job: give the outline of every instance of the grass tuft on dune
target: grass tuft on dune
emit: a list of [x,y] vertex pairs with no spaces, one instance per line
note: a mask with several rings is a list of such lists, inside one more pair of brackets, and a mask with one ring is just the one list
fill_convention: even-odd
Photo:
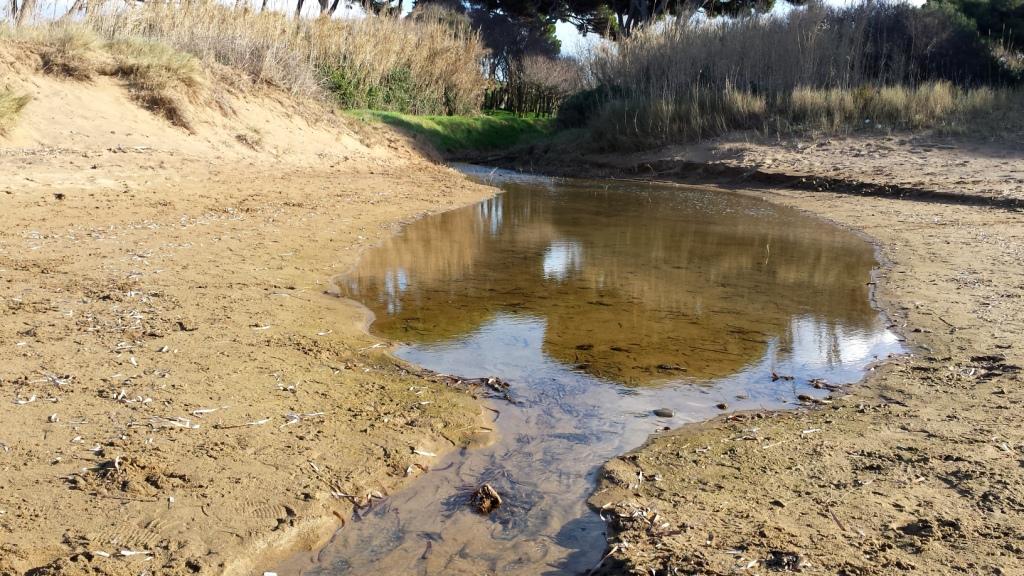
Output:
[[19,95],[12,91],[7,89],[0,89],[0,135],[6,134],[15,124],[21,112],[31,99],[26,95]]
[[193,131],[189,102],[198,100],[206,93],[207,81],[205,72],[198,60],[191,55],[176,51],[163,44],[134,40],[125,40],[112,43],[109,48],[116,61],[111,72],[124,80],[134,98],[147,108],[164,116],[173,124]]

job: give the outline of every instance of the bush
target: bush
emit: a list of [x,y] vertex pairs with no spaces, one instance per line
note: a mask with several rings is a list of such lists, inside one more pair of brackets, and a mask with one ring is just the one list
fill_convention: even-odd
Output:
[[416,97],[416,90],[410,69],[406,67],[399,67],[387,72],[377,83],[367,83],[359,78],[352,76],[345,68],[336,68],[326,74],[328,90],[343,108],[356,109],[369,109],[410,113],[426,113],[446,110],[444,100],[429,102]]
[[507,79],[499,86],[488,93],[485,104],[485,108],[505,110],[518,114],[535,114],[550,115],[559,109],[565,99],[579,90],[582,86],[581,69],[578,61],[571,58],[554,58],[538,55],[531,55],[514,60],[509,66]]
[[862,74],[868,78],[900,83],[913,83],[936,80],[946,80],[960,84],[973,85],[1008,81],[1012,77],[994,56],[991,50],[964,16],[945,6],[927,7],[920,9],[904,4],[890,5],[883,4],[876,7],[863,7],[838,19],[838,25],[863,21]]
[[695,88],[692,93],[677,99],[613,99],[604,104],[589,124],[593,142],[600,148],[634,150],[673,142],[701,140],[735,130],[842,133],[860,129],[877,130],[937,128],[954,134],[969,130],[986,134],[1005,129],[1024,129],[1024,94],[1018,91],[985,87],[965,88],[942,80],[913,87],[892,85],[875,88],[866,86],[851,89],[798,87],[787,94],[764,95],[734,89],[715,91],[709,88]]
[[585,127],[590,120],[594,118],[604,105],[613,100],[620,99],[627,97],[627,91],[616,85],[603,85],[579,91],[565,99],[559,109],[557,115],[557,124],[559,128],[569,129]]

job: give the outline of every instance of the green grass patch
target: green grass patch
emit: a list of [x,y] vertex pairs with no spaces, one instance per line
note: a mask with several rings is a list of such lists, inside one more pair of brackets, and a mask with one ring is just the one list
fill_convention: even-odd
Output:
[[369,110],[356,110],[348,113],[364,121],[377,121],[385,123],[411,134],[423,136],[442,153],[486,151],[502,150],[542,141],[552,136],[555,131],[554,119],[545,117],[523,117],[503,112],[493,112],[472,116],[416,116],[392,112]]

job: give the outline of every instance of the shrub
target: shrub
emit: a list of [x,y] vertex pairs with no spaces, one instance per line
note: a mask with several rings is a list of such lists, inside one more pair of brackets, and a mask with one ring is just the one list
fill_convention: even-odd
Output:
[[582,72],[578,61],[570,58],[552,58],[540,55],[530,55],[512,61],[508,68],[508,77],[496,88],[487,94],[486,108],[504,110],[519,114],[536,114],[549,115],[558,110],[565,99],[580,90],[582,86]]
[[374,84],[359,78],[350,76],[350,72],[344,68],[338,68],[326,73],[328,90],[342,107],[353,109],[369,109],[412,113],[445,110],[444,101],[426,102],[417,99],[411,72],[408,67],[400,67],[387,72]]

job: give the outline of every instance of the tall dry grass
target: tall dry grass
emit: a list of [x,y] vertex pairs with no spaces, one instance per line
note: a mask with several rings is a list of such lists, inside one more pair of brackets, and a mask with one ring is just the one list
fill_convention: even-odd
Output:
[[[383,86],[399,72],[417,98],[405,112],[462,114],[478,111],[486,83],[480,63],[486,54],[479,37],[469,29],[450,27],[441,22],[369,16],[362,19],[296,19],[277,12],[258,12],[209,0],[198,0],[185,3],[148,3],[92,2],[88,14],[73,14],[56,21],[43,19],[7,32],[9,36],[33,39],[44,47],[42,52],[48,71],[72,77],[88,77],[103,58],[96,58],[98,52],[114,52],[114,59],[124,60],[124,46],[132,46],[136,56],[143,57],[138,46],[148,46],[149,56],[170,65],[174,59],[165,51],[151,47],[158,44],[189,56],[216,70],[218,66],[235,71],[253,84],[273,86],[300,97],[331,98],[329,77],[340,74],[358,91],[368,92]],[[46,14],[45,5],[37,9]]]
[[808,130],[839,132],[866,128],[971,130],[1008,111],[1015,118],[1024,118],[1024,102],[1018,93],[1001,87],[1010,75],[991,51],[951,13],[896,4],[872,2],[845,8],[832,8],[813,3],[786,18],[754,17],[706,22],[688,21],[648,28],[616,45],[596,51],[587,62],[596,88],[567,103],[565,116],[577,124],[587,123],[598,145],[608,148],[636,148],[716,136],[729,131],[752,129],[775,133]]
[[450,27],[438,22],[378,17],[344,20],[322,18],[314,20],[293,19],[275,12],[255,12],[208,1],[178,5],[167,3],[148,3],[139,7],[92,11],[85,23],[109,40],[138,39],[158,41],[202,59],[240,70],[255,82],[269,84],[302,96],[324,95],[326,75],[339,71],[358,88],[365,90],[384,84],[398,69],[406,73],[418,98],[419,109],[405,111],[425,113],[465,113],[477,110],[486,82],[482,75],[480,63],[485,53],[479,37],[470,30]]

